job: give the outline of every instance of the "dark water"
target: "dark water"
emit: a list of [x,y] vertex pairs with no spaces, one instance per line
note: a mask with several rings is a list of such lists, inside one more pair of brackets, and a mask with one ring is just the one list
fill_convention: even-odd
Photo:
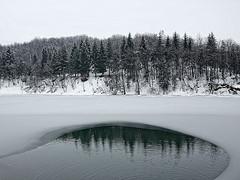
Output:
[[229,158],[226,152],[222,149],[208,142],[189,136],[171,131],[158,129],[147,129],[117,126],[107,126],[105,127],[99,127],[76,131],[71,133],[65,134],[48,144],[34,150],[0,160],[0,180],[4,179],[49,180],[128,180],[134,179],[141,180],[213,180],[227,167]]

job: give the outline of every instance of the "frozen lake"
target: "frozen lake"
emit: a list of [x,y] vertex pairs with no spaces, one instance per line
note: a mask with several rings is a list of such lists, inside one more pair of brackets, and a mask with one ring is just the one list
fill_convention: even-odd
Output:
[[57,138],[53,141],[36,149],[2,159],[0,163],[12,165],[2,171],[0,170],[2,178],[14,180],[22,179],[29,180],[36,179],[40,180],[53,179],[61,180],[69,179],[73,180],[86,179],[96,180],[101,179],[107,180],[120,179],[125,180],[129,179],[142,180],[164,180],[168,179],[185,180],[214,180],[228,166],[229,160],[229,156],[222,148],[203,140],[180,133],[159,128],[144,125],[136,128],[135,124],[115,125],[106,125],[83,129],[67,133]]
[[[240,146],[238,138],[240,134],[240,122],[239,124],[240,114],[239,110],[240,104],[240,99],[236,97],[140,97],[132,96],[128,97],[114,96],[85,96],[81,97],[77,96],[0,96],[0,142],[1,146],[0,151],[0,179],[2,179],[4,174],[18,163],[18,159],[31,152],[43,150],[47,145],[44,144],[54,141],[54,139],[64,133],[79,129],[79,128],[93,124],[115,122],[123,122],[142,123],[172,129],[198,137],[211,142],[226,150],[230,157],[230,163],[227,169],[216,179],[220,180],[238,180],[240,176],[239,168],[240,160]],[[17,161],[9,161],[9,159],[14,159]]]

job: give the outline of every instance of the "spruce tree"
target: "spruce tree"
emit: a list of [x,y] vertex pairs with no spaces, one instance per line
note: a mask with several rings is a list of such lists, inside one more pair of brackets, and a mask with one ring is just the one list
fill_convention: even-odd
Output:
[[109,76],[111,76],[111,72],[114,65],[113,62],[114,64],[113,58],[113,54],[112,43],[110,39],[111,38],[108,38],[106,51],[107,63],[106,62],[108,71],[109,72]]
[[40,69],[40,63],[39,65],[38,59],[36,54],[34,54],[32,58],[31,67],[31,74],[34,78],[40,76],[40,71],[41,67]]
[[155,45],[154,52],[152,54],[151,61],[154,67],[156,68],[158,67],[158,63],[162,60],[164,52],[163,49],[164,51],[162,36],[159,32],[158,40],[156,46]]
[[91,55],[89,51],[89,49],[88,42],[84,41],[86,42],[82,45],[80,52],[80,61],[79,66],[78,70],[79,68],[79,72],[81,75],[81,79],[83,82],[88,80],[91,64]]
[[185,32],[184,37],[183,48],[185,52],[188,48],[188,38],[186,33]]
[[28,69],[26,63],[24,61],[20,60],[16,65],[16,78],[20,78],[24,76],[25,75],[27,75]]
[[120,59],[121,68],[124,70],[128,69],[127,68],[127,58],[126,60],[127,56],[126,47],[126,43],[125,36],[122,40],[120,51],[120,55],[121,61]]
[[59,72],[65,79],[65,76],[67,72],[68,62],[69,62],[68,59],[68,55],[67,51],[65,47],[62,47],[59,51]]
[[225,80],[225,71],[227,66],[226,61],[227,63],[227,56],[226,45],[224,41],[221,42],[220,53],[220,58],[219,56],[220,63],[218,64],[220,64],[219,68],[221,69],[221,75],[223,80]]
[[2,79],[4,74],[3,67],[4,69],[3,63],[2,54],[0,54],[0,79]]
[[125,37],[123,37],[120,50],[120,64],[122,84],[122,90],[124,95],[126,94],[125,81],[125,71],[126,71],[128,67],[127,58],[126,43]]
[[100,44],[99,58],[98,69],[98,73],[101,73],[103,75],[106,71],[107,58],[106,55],[104,46],[102,40]]
[[181,68],[180,66],[181,70],[181,75],[183,79],[186,74],[187,70],[187,69],[189,66],[189,60],[188,56],[189,58],[188,54],[189,56],[188,45],[188,37],[186,33],[184,34],[183,45],[183,50],[181,56]]
[[[145,40],[144,36],[142,36],[139,48],[139,55],[140,61],[144,70],[144,77],[146,80],[147,82],[149,79],[149,64],[148,53],[148,49],[147,49]],[[140,70],[138,67],[138,71]]]
[[126,62],[127,66],[126,68],[128,75],[128,79],[131,79],[131,77],[134,81],[134,75],[135,61],[134,46],[134,44],[130,33],[129,33],[126,44]]
[[171,68],[172,56],[174,55],[172,55],[170,38],[171,37],[167,36],[164,50],[163,57],[158,60],[160,60],[158,64],[158,80],[159,86],[162,90],[165,95],[169,89],[170,83],[171,71],[170,66]]
[[196,57],[194,54],[194,50],[193,48],[194,46],[194,42],[192,38],[188,38],[188,61],[190,62],[191,70],[191,77],[193,80],[196,76],[198,74],[194,71],[196,71],[196,60],[197,62]]
[[177,50],[179,49],[180,44],[179,35],[175,32],[173,35],[173,43],[172,44],[174,49]]
[[80,55],[79,49],[78,49],[76,44],[75,43],[71,51],[70,59],[68,68],[69,70],[69,74],[74,75],[76,77],[78,73],[78,71]]
[[95,75],[96,78],[96,75],[98,72],[99,56],[99,51],[97,45],[97,43],[98,42],[94,41],[92,49],[92,56],[91,54],[92,61],[93,71]]
[[175,32],[173,35],[172,43],[171,54],[172,52],[171,67],[172,67],[171,74],[173,90],[177,89],[176,88],[177,83],[178,79],[178,77],[181,81],[181,75],[180,77],[181,73],[180,62],[179,63],[180,58],[179,53],[180,49],[179,48],[180,44],[179,35]]
[[207,76],[207,80],[208,79],[212,82],[215,78],[216,76],[215,72],[216,68],[216,60],[217,46],[215,37],[213,33],[210,33],[208,37],[207,46],[206,45],[207,60],[207,64],[210,68],[210,72]]
[[165,93],[167,93],[169,86],[170,73],[169,70],[169,62],[170,44],[170,39],[168,36],[166,40],[166,44],[165,51],[162,42],[162,37],[160,33],[159,35],[157,45],[155,49],[154,57],[155,59],[156,76],[158,81],[159,89],[161,89],[165,95]]
[[46,78],[50,76],[51,72],[50,68],[48,64],[49,59],[48,50],[44,48],[42,51],[42,56],[40,66],[40,74],[41,78]]
[[59,69],[60,59],[58,51],[54,48],[52,54],[51,67],[52,75],[55,76],[59,75],[60,73]]
[[134,49],[134,45],[133,40],[131,36],[131,32],[130,34],[129,32],[127,40],[126,49],[129,50],[129,49],[132,50]]
[[48,59],[48,53],[46,49],[45,48],[42,50],[42,54],[41,65],[41,69],[44,69],[44,67],[47,63]]
[[16,74],[16,69],[15,58],[13,53],[9,47],[6,52],[3,55],[2,59],[3,63],[2,62],[3,66],[4,77],[9,79],[10,80],[14,78]]

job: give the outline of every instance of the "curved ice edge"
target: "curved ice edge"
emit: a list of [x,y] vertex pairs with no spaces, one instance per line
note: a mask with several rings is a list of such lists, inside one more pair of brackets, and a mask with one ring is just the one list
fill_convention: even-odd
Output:
[[78,130],[82,130],[92,128],[108,126],[121,126],[126,127],[139,128],[155,130],[159,130],[167,132],[170,131],[172,132],[170,133],[183,134],[206,141],[220,148],[227,154],[228,158],[227,166],[225,168],[219,175],[214,178],[217,179],[229,166],[231,160],[230,156],[226,150],[220,146],[208,140],[203,139],[191,134],[186,133],[182,131],[174,130],[173,130],[169,128],[161,127],[156,125],[152,125],[143,123],[139,123],[123,121],[110,121],[108,122],[104,122],[98,123],[96,122],[87,124],[83,124],[79,125],[79,124],[67,126],[52,128],[46,130],[41,132],[36,138],[35,142],[34,142],[20,150],[8,154],[2,155],[0,155],[0,159],[6,158],[12,156],[28,152],[29,151],[36,149],[51,142],[57,138],[67,133]]

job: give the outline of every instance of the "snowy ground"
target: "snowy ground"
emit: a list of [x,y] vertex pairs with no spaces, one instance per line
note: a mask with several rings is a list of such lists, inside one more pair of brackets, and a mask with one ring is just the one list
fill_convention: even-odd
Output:
[[[115,94],[122,95],[123,93],[123,88],[121,87],[122,83],[118,84],[118,88],[116,88],[112,81],[106,77],[99,77],[95,78],[92,74],[87,81],[83,83],[80,79],[66,78],[65,80],[57,79],[54,81],[50,79],[43,80],[35,84],[33,83],[25,83],[20,80],[8,81],[0,80],[0,95],[23,95],[30,94],[53,95],[111,95]],[[178,81],[175,89],[169,89],[168,95],[180,95],[184,96],[195,95],[210,95],[208,83],[204,78],[200,80],[190,80]],[[140,95],[162,95],[163,93],[159,86],[155,81],[148,83],[144,80],[140,80]],[[225,81],[219,80],[214,83],[219,84],[227,84],[232,86],[236,88],[240,88],[240,86],[234,78],[228,77]],[[125,82],[126,92],[127,95],[132,95],[137,94],[136,89],[136,82],[129,82],[129,86]],[[223,88],[213,93],[216,95],[232,95],[233,93],[226,88]],[[238,90],[238,96],[240,93]]]
[[224,148],[229,154],[231,158],[229,167],[216,179],[221,180],[240,180],[240,174],[239,168],[240,162],[240,145],[239,141],[240,131],[240,98],[236,97],[152,97],[130,96],[56,96],[25,95],[21,96],[0,96],[0,167],[6,168],[7,165],[1,163],[1,159],[7,156],[34,147],[44,142],[39,140],[43,135],[53,130],[74,125],[85,125],[95,123],[124,121],[142,123],[164,127],[194,135],[214,143]]

